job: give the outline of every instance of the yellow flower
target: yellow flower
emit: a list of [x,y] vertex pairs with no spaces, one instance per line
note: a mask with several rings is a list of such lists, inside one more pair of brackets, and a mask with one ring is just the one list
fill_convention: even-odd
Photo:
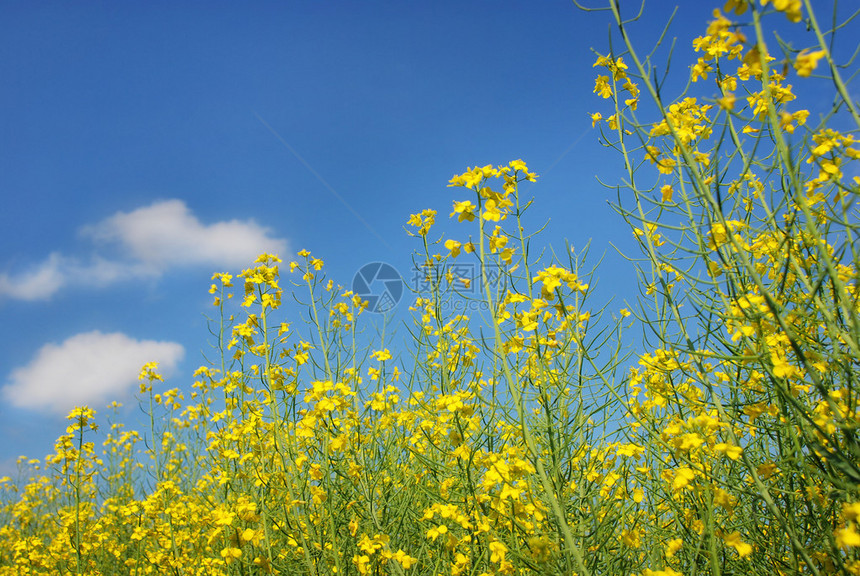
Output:
[[676,470],[672,483],[672,488],[675,492],[681,490],[687,487],[691,481],[695,479],[695,472],[691,469],[687,467],[681,467]]
[[618,123],[617,114],[612,115],[606,119],[607,124],[611,130],[616,130],[618,129]]
[[[717,222],[713,224],[712,229],[709,235],[709,247],[714,250],[716,250],[729,241],[729,236],[734,234],[737,231],[746,227],[744,222],[733,220],[728,220],[724,226],[722,223]],[[735,236],[736,240],[740,241],[739,237]]]
[[662,570],[643,569],[642,576],[684,576],[682,573],[678,572],[671,568],[666,568]]
[[409,569],[418,562],[418,559],[410,556],[405,552],[401,548],[391,556],[396,560],[397,560],[404,569]]
[[747,4],[746,0],[727,0],[724,6],[723,10],[726,12],[734,11],[735,15],[741,15],[745,13],[747,9]]
[[802,21],[802,16],[801,9],[802,5],[801,0],[761,0],[761,5],[765,6],[772,3],[775,9],[781,12],[783,12],[790,21],[796,23]]
[[144,380],[153,381],[163,381],[163,378],[156,371],[158,367],[158,362],[148,362],[143,365],[141,369],[138,379],[142,381]]
[[374,351],[371,355],[375,359],[380,362],[391,359],[392,355],[388,349],[383,349],[378,351]]
[[488,199],[485,204],[485,210],[481,216],[484,220],[497,222],[506,218],[506,214],[502,210],[503,206],[494,199]]
[[451,257],[456,258],[460,254],[461,248],[461,242],[451,239],[445,240],[445,248],[449,250]]
[[248,542],[254,540],[257,535],[256,531],[252,529],[248,528],[242,532],[241,537],[242,540]]
[[650,146],[646,146],[647,156],[648,159],[651,163],[656,164],[659,172],[665,174],[672,174],[677,163],[673,158],[661,157],[662,153],[658,147],[648,145]]
[[[754,46],[743,56],[743,65],[737,69],[737,75],[741,80],[746,81],[752,76],[756,78],[760,78],[762,73],[761,60],[762,56],[758,46]],[[764,58],[766,62],[770,62],[776,59],[765,52]]]
[[786,358],[781,353],[771,353],[771,360],[773,364],[773,374],[779,378],[790,378],[796,375],[798,372],[797,368],[790,364]]
[[789,133],[793,133],[795,129],[794,121],[799,125],[804,125],[809,115],[809,110],[800,110],[792,114],[781,110],[780,117],[780,127]]
[[717,104],[724,110],[728,111],[733,110],[736,102],[736,97],[734,93],[727,90],[722,97],[717,100]]
[[279,263],[283,261],[276,255],[265,253],[261,253],[254,261],[254,263],[261,263],[266,264]]
[[715,450],[722,452],[728,457],[733,460],[738,460],[742,453],[742,448],[738,446],[731,445],[724,443],[719,443],[714,446]]
[[591,114],[590,115],[592,123],[592,127],[595,127],[596,123],[600,121],[602,119],[602,115],[600,112],[596,112]]
[[368,565],[370,562],[370,557],[366,555],[359,555],[357,554],[353,556],[353,561],[359,573],[360,574],[364,575],[369,573],[369,569]]
[[719,82],[719,86],[721,90],[725,92],[737,90],[737,78],[733,76],[726,76]]
[[852,503],[847,503],[843,505],[842,516],[844,519],[856,522],[860,519],[860,502],[856,502]]
[[819,60],[825,56],[824,50],[808,53],[806,48],[797,55],[794,66],[798,76],[805,77],[810,76],[817,66]]
[[445,524],[441,524],[428,530],[427,534],[426,534],[428,538],[435,541],[439,536],[444,534],[448,532],[448,528]]
[[623,61],[622,57],[618,57],[614,62],[609,63],[608,67],[613,73],[613,77],[616,81],[624,79],[628,76],[625,71],[628,67]]
[[508,551],[507,547],[503,544],[499,542],[491,542],[489,546],[491,554],[490,561],[493,562],[500,562],[504,561],[507,550]]
[[243,555],[241,549],[233,547],[228,547],[221,550],[220,554],[226,563],[229,564],[238,559]]
[[673,196],[673,189],[671,185],[665,185],[661,187],[661,196],[662,202],[672,202]]
[[860,547],[860,536],[853,525],[837,529],[834,533],[834,538],[835,536],[837,546],[843,548],[856,547]]
[[723,540],[726,545],[735,549],[740,557],[744,558],[750,555],[753,550],[752,546],[742,541],[739,532],[735,531],[727,535],[723,535]]
[[699,78],[703,79],[707,79],[707,73],[713,71],[713,67],[702,58],[700,57],[697,62],[692,68],[691,73],[691,77],[693,82],[697,82]]
[[608,76],[601,75],[596,78],[595,85],[593,92],[599,94],[602,98],[607,99],[612,96],[612,89],[608,82],[609,80]]
[[637,84],[636,84],[628,80],[623,84],[622,88],[628,91],[630,95],[630,98],[624,100],[625,105],[630,106],[634,110],[636,110],[638,106],[638,102],[640,91]]
[[566,284],[570,289],[583,293],[588,289],[588,285],[580,282],[576,274],[560,267],[555,266],[551,266],[539,272],[533,279],[533,283],[542,282],[541,297],[547,300],[554,300],[556,289],[560,287],[562,283]]
[[418,228],[418,235],[422,236],[426,236],[430,228],[435,222],[436,211],[431,209],[425,209],[419,214],[411,214],[408,220],[408,224],[414,227]]
[[492,254],[503,249],[506,245],[508,241],[508,237],[503,234],[501,227],[496,226],[489,240],[489,246]]
[[527,166],[522,159],[518,159],[509,162],[508,166],[511,170],[518,171],[527,172]]
[[676,539],[669,540],[666,544],[665,551],[665,555],[669,558],[673,557],[678,551],[682,548],[683,542],[681,538],[674,538]]
[[[638,459],[640,455],[644,453],[644,448],[636,444],[629,443],[627,444],[623,444],[617,448],[616,455],[624,457],[635,457]],[[621,314],[626,317],[630,315],[629,311],[622,309]]]
[[472,202],[468,201],[459,202],[455,201],[453,205],[454,210],[450,215],[452,218],[456,213],[458,216],[458,222],[462,222],[464,220],[473,221],[475,216],[474,211],[476,207]]

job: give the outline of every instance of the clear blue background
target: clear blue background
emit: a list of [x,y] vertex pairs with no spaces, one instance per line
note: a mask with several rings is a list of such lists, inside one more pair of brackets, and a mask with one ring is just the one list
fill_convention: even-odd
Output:
[[[521,157],[541,178],[523,191],[536,199],[529,221],[533,230],[549,220],[542,242],[563,250],[565,238],[578,247],[593,239],[592,253],[608,253],[599,275],[606,297],[635,298],[635,273],[610,247],[610,241],[630,249],[630,231],[608,205],[616,196],[594,179],[617,183],[623,167],[620,157],[600,145],[588,113],[610,113],[609,102],[594,96],[593,48],[608,53],[609,14],[584,14],[567,1],[444,1],[424,2],[3,2],[0,6],[0,245],[0,272],[10,283],[42,264],[52,253],[85,264],[96,257],[127,264],[135,262],[124,245],[94,241],[81,230],[160,201],[179,198],[203,226],[238,219],[287,244],[292,254],[305,247],[326,261],[329,277],[346,286],[363,263],[382,260],[406,272],[418,243],[402,230],[409,215],[428,207],[439,211],[439,229],[464,240],[467,228],[446,223],[453,199],[466,199],[461,191],[445,187],[449,178],[469,166],[504,163]],[[167,385],[188,388],[209,340],[204,314],[210,313],[209,278],[214,271],[239,269],[190,260],[186,265],[167,266],[157,274],[108,282],[76,280],[46,299],[27,301],[0,293],[0,385],[9,382],[15,369],[33,365],[42,347],[94,330],[183,345],[186,354],[173,370]],[[20,410],[7,403],[0,410],[0,472],[11,468],[17,454],[43,457],[66,426],[63,416],[46,410]],[[689,42],[703,32],[712,10],[709,2],[684,2],[670,34],[679,38],[674,67],[680,79],[694,60]],[[666,3],[653,2],[634,31],[644,44],[655,40],[671,9]],[[67,386],[81,385],[87,374],[69,368]],[[272,133],[272,129],[306,161],[305,165]],[[366,227],[335,193],[366,221]]]

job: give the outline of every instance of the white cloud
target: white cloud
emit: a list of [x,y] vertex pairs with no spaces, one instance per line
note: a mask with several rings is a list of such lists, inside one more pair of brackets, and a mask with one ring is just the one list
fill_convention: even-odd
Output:
[[143,364],[153,361],[159,362],[159,372],[170,374],[184,355],[184,348],[178,343],[135,339],[121,333],[104,334],[98,330],[72,336],[60,344],[45,344],[28,364],[12,371],[7,385],[0,390],[3,399],[16,407],[65,415],[76,406],[88,405],[97,408],[128,396],[137,385],[137,378]]
[[45,261],[20,274],[12,276],[7,274],[0,274],[0,297],[29,301],[46,300],[62,288],[66,282],[66,275],[63,270],[63,256],[53,252]]
[[101,287],[126,279],[160,275],[151,266],[138,262],[111,261],[97,256],[85,264],[57,253],[52,253],[46,260],[21,273],[15,274],[0,273],[0,299],[4,298],[27,301],[47,301],[63,288],[69,286]]
[[269,230],[250,220],[241,221],[237,220],[224,221],[206,225],[200,222],[182,201],[174,199],[159,202],[127,213],[120,212],[93,226],[85,229],[86,233],[99,240],[119,242],[137,260],[158,269],[164,269],[171,266],[204,264],[215,266],[248,267],[261,252],[285,254],[287,249],[286,240],[269,237]]
[[67,276],[67,282],[71,285],[91,286],[100,287],[124,280],[136,278],[158,276],[158,272],[145,264],[138,262],[108,260],[99,256],[95,256],[88,263],[81,263],[75,260],[67,260],[64,270]]
[[0,298],[29,301],[48,300],[65,286],[103,287],[123,280],[145,277],[158,277],[174,266],[209,266],[214,272],[248,267],[261,252],[285,255],[289,249],[285,239],[271,237],[270,230],[250,220],[233,220],[203,224],[180,199],[159,202],[127,213],[119,212],[94,225],[82,227],[81,234],[96,240],[102,248],[107,244],[115,244],[120,250],[119,259],[109,259],[98,254],[85,262],[54,252],[44,261],[18,274],[0,273]]

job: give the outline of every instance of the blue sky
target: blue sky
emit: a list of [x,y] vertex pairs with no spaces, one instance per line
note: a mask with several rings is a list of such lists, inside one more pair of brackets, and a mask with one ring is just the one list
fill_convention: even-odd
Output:
[[[541,178],[523,191],[537,200],[530,220],[535,228],[549,220],[543,242],[563,248],[565,238],[578,247],[593,238],[593,254],[608,253],[598,277],[621,298],[635,296],[633,270],[610,249],[610,242],[630,247],[630,232],[608,206],[615,193],[600,186],[594,176],[614,181],[622,167],[619,157],[599,145],[588,115],[607,106],[593,94],[592,47],[607,52],[607,15],[581,13],[567,1],[440,1],[428,2],[39,2],[4,2],[0,8],[0,191],[2,195],[0,273],[0,467],[7,469],[19,454],[42,458],[65,427],[64,415],[73,405],[90,402],[98,409],[114,396],[128,402],[142,362],[160,360],[170,386],[188,387],[207,347],[206,313],[210,313],[209,277],[216,271],[238,272],[263,251],[278,252],[286,261],[303,247],[326,261],[329,277],[346,286],[364,262],[385,261],[407,274],[416,244],[402,229],[410,213],[433,207],[444,221],[457,194],[445,183],[467,166],[504,163],[521,157]],[[691,59],[690,41],[703,31],[712,8],[705,2],[684,2],[672,32],[679,37],[681,75]],[[639,31],[651,41],[668,14],[668,4],[653,2]]]

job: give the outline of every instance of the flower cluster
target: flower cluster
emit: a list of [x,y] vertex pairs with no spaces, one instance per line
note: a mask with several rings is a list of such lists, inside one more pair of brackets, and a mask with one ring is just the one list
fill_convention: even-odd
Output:
[[[449,217],[457,238],[430,237],[438,212],[430,208],[409,216],[407,232],[421,243],[416,257],[427,282],[414,301],[403,347],[389,329],[375,330],[362,297],[328,279],[324,261],[303,249],[288,266],[266,253],[240,274],[215,273],[208,291],[215,296],[214,358],[195,372],[193,386],[167,389],[156,363],[144,364],[139,375],[141,408],[150,419],[145,432],[127,430],[118,421],[102,427],[92,408],[76,407],[49,457],[19,461],[19,478],[0,477],[0,574],[173,574],[219,576],[280,574],[497,576],[514,574],[673,576],[697,574],[860,574],[860,394],[856,385],[860,348],[860,257],[856,239],[858,180],[848,180],[858,155],[852,129],[807,128],[808,112],[787,110],[795,95],[786,80],[790,60],[799,78],[811,77],[820,60],[828,62],[836,87],[845,83],[825,46],[787,52],[784,71],[774,70],[759,25],[773,11],[799,22],[808,6],[793,0],[728,0],[724,11],[753,18],[747,27],[717,11],[705,34],[696,39],[690,86],[700,90],[713,74],[714,94],[688,93],[665,103],[625,33],[625,54],[598,57],[595,93],[616,105],[606,124],[624,158],[624,192],[618,205],[640,249],[641,299],[618,310],[594,301],[596,277],[584,267],[585,253],[567,249],[536,256],[534,235],[526,232],[524,184],[538,179],[522,160],[469,168],[448,182],[470,196],[454,200]],[[299,322],[285,317],[282,283],[304,311]],[[640,120],[640,88],[656,97],[653,121]],[[457,266],[473,264],[476,275],[464,279]],[[454,305],[478,303],[479,315]],[[626,335],[638,321],[643,338]],[[843,100],[832,113],[854,109]]]

